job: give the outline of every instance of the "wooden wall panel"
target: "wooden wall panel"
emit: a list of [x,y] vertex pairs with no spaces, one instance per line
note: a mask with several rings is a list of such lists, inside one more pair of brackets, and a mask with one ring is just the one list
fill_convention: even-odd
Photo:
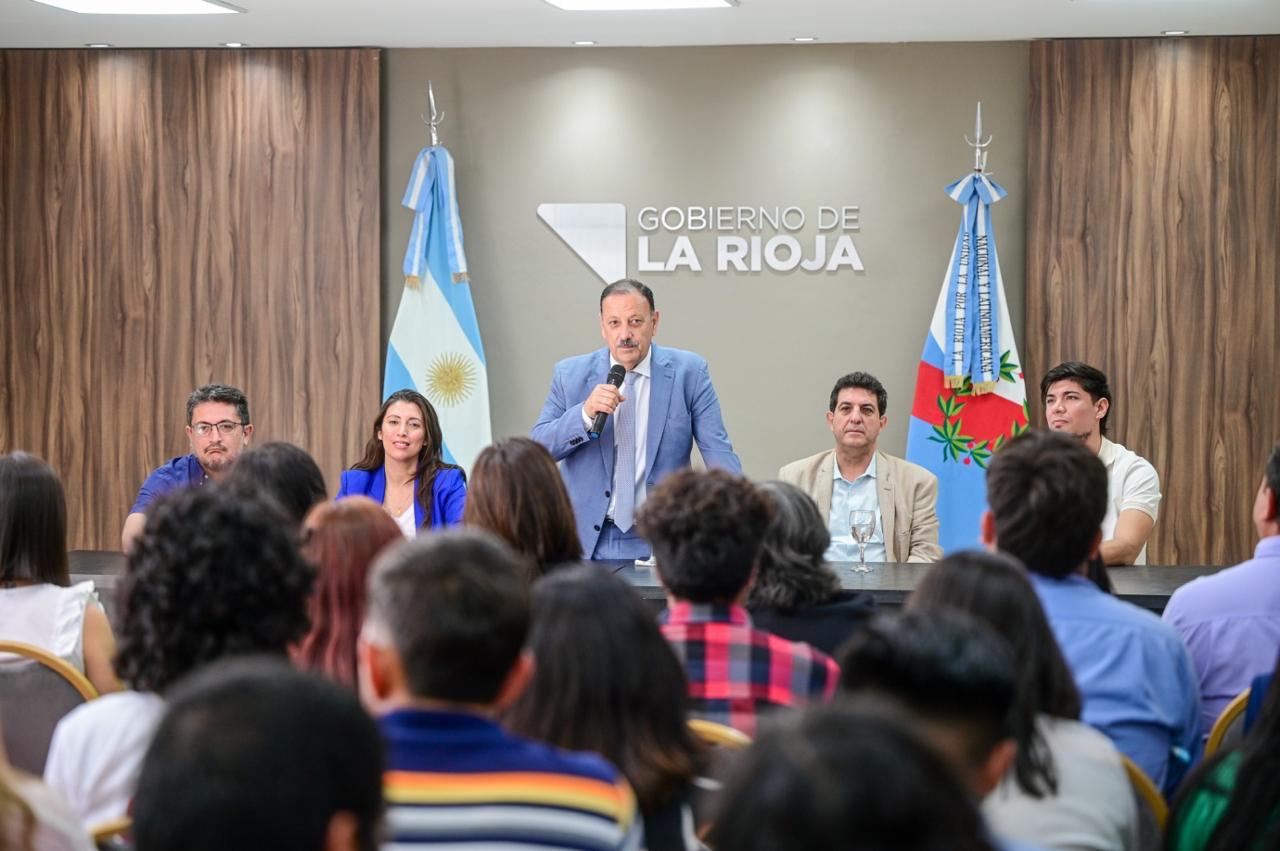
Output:
[[1026,328],[1029,383],[1062,359],[1081,359],[1107,371],[1116,397],[1110,428],[1113,438],[1151,460],[1160,474],[1164,499],[1149,551],[1150,563],[1233,563],[1252,555],[1255,537],[1250,511],[1266,458],[1280,434],[1280,399],[1276,352],[1280,331],[1280,37],[1050,41],[1032,44],[1029,117]]
[[335,488],[337,472],[357,455],[380,394],[379,51],[368,49],[314,50],[0,51],[0,323],[5,361],[0,366],[0,451],[23,449],[45,456],[61,475],[68,493],[71,547],[115,548],[122,522],[144,476],[165,459],[185,452],[185,398],[194,386],[220,380],[246,390],[259,442],[285,438],[310,450]]

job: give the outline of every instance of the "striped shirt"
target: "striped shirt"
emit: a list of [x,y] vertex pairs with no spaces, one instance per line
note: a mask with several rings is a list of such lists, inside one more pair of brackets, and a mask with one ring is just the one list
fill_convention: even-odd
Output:
[[703,605],[679,602],[663,614],[661,629],[685,667],[694,716],[734,727],[749,735],[755,735],[758,713],[769,708],[793,706],[811,701],[831,700],[840,674],[832,658],[805,643],[793,642],[754,627],[746,610],[739,606]]
[[387,807],[387,839],[383,851],[424,848],[491,849],[572,849],[608,851],[640,848],[641,831],[632,791],[620,773],[596,754],[567,752],[509,734],[489,719],[472,714],[405,709],[386,714],[379,722],[388,748],[384,790]]

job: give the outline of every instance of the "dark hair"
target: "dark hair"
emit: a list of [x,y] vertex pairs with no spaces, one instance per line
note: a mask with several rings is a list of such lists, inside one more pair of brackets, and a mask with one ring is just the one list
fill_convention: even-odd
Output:
[[1060,579],[1076,571],[1089,555],[1106,512],[1108,485],[1105,466],[1081,441],[1065,433],[1030,430],[1010,440],[994,454],[987,473],[987,500],[993,516],[997,546],[1020,560],[1030,571]]
[[815,708],[782,717],[767,729],[735,765],[722,793],[709,842],[719,851],[986,851],[993,849],[975,803],[942,757],[898,720],[882,710],[854,704]]
[[211,383],[202,386],[193,391],[188,397],[186,409],[186,421],[188,426],[192,425],[193,412],[198,405],[208,402],[214,402],[227,404],[235,406],[237,415],[243,425],[251,424],[250,416],[247,398],[243,392],[237,388],[225,384]]
[[607,285],[602,291],[600,297],[600,307],[602,312],[604,299],[614,295],[629,293],[637,293],[645,298],[650,308],[651,313],[656,309],[654,294],[650,288],[638,280],[626,278],[622,278]]
[[923,577],[908,599],[907,610],[928,612],[940,609],[955,609],[976,617],[1000,635],[1011,649],[1017,670],[1017,701],[1014,730],[1018,746],[1013,774],[1021,790],[1035,799],[1057,792],[1057,774],[1051,753],[1036,724],[1040,714],[1079,721],[1082,699],[1035,591],[1019,562],[1004,554],[973,550],[953,554],[934,565]]
[[65,586],[69,584],[68,561],[66,547],[66,502],[62,486],[55,472],[41,459],[22,451],[0,456],[0,583],[27,581]]
[[315,507],[305,519],[302,554],[317,570],[316,588],[309,600],[311,628],[291,656],[299,667],[315,671],[354,689],[357,683],[356,645],[365,614],[367,578],[372,561],[383,549],[404,539],[398,526],[380,505],[363,496],[351,496],[335,502],[325,502]]
[[[1280,847],[1280,819],[1273,817],[1280,804],[1280,684],[1280,664],[1277,664],[1256,724],[1237,748],[1220,753],[1208,761],[1181,786],[1181,790],[1172,807],[1166,836],[1171,847],[1184,818],[1194,815],[1197,819],[1205,817],[1193,805],[1201,799],[1199,794],[1208,786],[1229,799],[1204,847],[1205,851],[1237,851],[1241,849],[1268,849]],[[1235,752],[1240,755],[1233,784],[1226,788],[1214,782],[1222,760]]]
[[1277,443],[1273,449],[1265,468],[1265,478],[1267,485],[1276,500],[1280,500],[1280,443]]
[[777,609],[786,612],[822,604],[836,596],[840,589],[839,577],[824,563],[823,557],[830,544],[830,533],[812,498],[796,486],[780,481],[766,481],[757,486],[773,505],[775,512],[765,531],[757,564],[756,578],[749,592],[748,606]]
[[463,524],[492,531],[529,559],[537,576],[556,566],[581,559],[582,553],[572,505],[559,470],[546,447],[526,437],[515,437],[499,441],[481,451],[473,464],[463,516]]
[[414,697],[461,703],[488,704],[493,702],[522,651],[529,630],[530,616],[526,570],[519,556],[491,533],[475,530],[452,530],[418,538],[386,552],[376,560],[370,580],[367,622],[380,630],[399,656],[408,689]]
[[876,616],[840,649],[841,691],[861,693],[891,700],[919,718],[948,726],[963,735],[971,764],[982,764],[1001,740],[1012,737],[1017,682],[1014,659],[1006,643],[987,626],[955,609]]
[[1107,435],[1107,424],[1114,404],[1106,375],[1094,367],[1079,361],[1066,361],[1050,369],[1043,378],[1040,385],[1040,399],[1042,403],[1047,395],[1049,387],[1058,381],[1069,380],[1076,382],[1095,404],[1100,399],[1106,399],[1108,403],[1108,410],[1103,416],[1100,422],[1100,435]]
[[845,389],[856,388],[867,390],[875,395],[877,402],[879,416],[885,416],[887,412],[887,391],[881,382],[873,376],[866,372],[856,371],[838,378],[832,390],[829,399],[829,412],[835,412],[840,392]]
[[275,502],[289,520],[293,528],[299,527],[310,508],[328,498],[323,475],[313,458],[304,450],[288,442],[274,441],[246,451],[237,457],[223,486],[241,494],[265,494]]
[[677,598],[695,603],[722,603],[732,601],[748,583],[759,553],[765,529],[773,515],[773,506],[760,490],[746,478],[720,470],[701,472],[686,468],[667,477],[650,492],[638,514],[637,527],[652,547],[662,584]]
[[443,469],[463,469],[454,464],[443,461],[443,438],[436,411],[426,397],[412,389],[403,389],[394,392],[387,397],[374,420],[371,437],[367,443],[362,458],[353,465],[352,470],[377,471],[383,467],[385,456],[383,445],[379,438],[379,432],[388,409],[396,402],[406,402],[416,405],[422,413],[425,434],[422,448],[419,453],[415,477],[418,483],[414,500],[423,508],[424,516],[423,525],[429,527],[432,522],[432,490],[436,474]]
[[215,484],[181,489],[158,498],[149,508],[146,523],[129,556],[122,592],[123,611],[116,668],[121,679],[139,691],[162,692],[191,670],[225,656],[265,653],[284,655],[288,646],[307,630],[306,603],[315,577],[312,568],[303,560],[282,516],[269,503],[229,493]]
[[382,808],[382,746],[378,730],[353,693],[315,676],[297,672],[281,661],[238,659],[212,665],[176,687],[143,762],[133,805],[133,834],[138,851],[224,851],[229,848],[244,851],[314,851],[324,846],[331,818],[341,812],[354,816],[356,846],[363,851],[375,851]]
[[532,647],[537,667],[530,687],[511,708],[504,719],[510,730],[567,749],[597,752],[616,765],[633,785],[641,810],[651,815],[694,779],[699,750],[686,724],[689,700],[683,668],[639,595],[625,582],[593,565],[580,565],[552,573],[534,585]]

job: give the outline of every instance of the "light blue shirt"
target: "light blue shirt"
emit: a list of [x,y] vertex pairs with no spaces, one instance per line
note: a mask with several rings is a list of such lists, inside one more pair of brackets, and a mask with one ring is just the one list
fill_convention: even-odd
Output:
[[828,562],[857,562],[859,557],[857,541],[853,536],[850,521],[850,511],[861,509],[873,511],[876,519],[874,532],[869,542],[865,545],[867,562],[883,563],[886,559],[882,519],[880,515],[877,479],[877,461],[874,453],[866,471],[851,482],[845,479],[841,473],[838,458],[833,459],[833,488],[828,524],[831,542],[824,556]]
[[1102,732],[1168,795],[1173,791],[1188,767],[1200,754],[1200,705],[1197,678],[1188,651],[1174,630],[1152,613],[1103,592],[1087,579],[1075,573],[1059,581],[1030,571],[1030,577],[1083,699],[1082,720]]

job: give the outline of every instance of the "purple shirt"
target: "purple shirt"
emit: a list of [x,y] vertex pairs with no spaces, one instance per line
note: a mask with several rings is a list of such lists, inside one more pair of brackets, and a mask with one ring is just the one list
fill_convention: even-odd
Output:
[[1259,540],[1253,559],[1215,574],[1198,578],[1176,589],[1162,616],[1180,635],[1189,649],[1197,672],[1202,699],[1202,729],[1206,734],[1227,703],[1251,684],[1254,677],[1274,669],[1280,644],[1280,535]]
[[151,502],[162,495],[179,488],[194,484],[203,484],[207,477],[194,453],[174,458],[152,472],[144,482],[130,513],[143,513]]

